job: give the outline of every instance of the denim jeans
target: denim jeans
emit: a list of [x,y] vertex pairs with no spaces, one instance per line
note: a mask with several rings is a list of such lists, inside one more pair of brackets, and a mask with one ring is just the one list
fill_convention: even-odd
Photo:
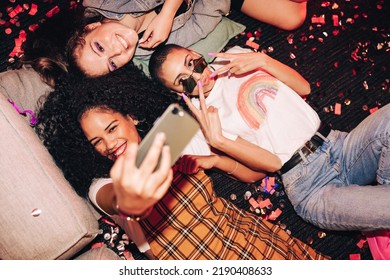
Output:
[[336,230],[359,230],[370,231],[380,229],[390,229],[390,103],[368,117],[349,133],[332,130],[322,145],[313,153],[304,158],[301,162],[282,176],[286,192],[298,215],[307,221],[323,229]]

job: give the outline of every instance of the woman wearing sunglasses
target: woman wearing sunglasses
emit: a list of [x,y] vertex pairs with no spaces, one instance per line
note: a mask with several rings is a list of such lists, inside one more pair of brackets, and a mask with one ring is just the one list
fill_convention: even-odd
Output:
[[[203,172],[193,175],[186,175],[171,169],[169,146],[164,145],[164,135],[157,135],[142,164],[136,166],[137,145],[148,132],[157,118],[174,99],[166,89],[150,80],[135,66],[130,64],[115,72],[99,78],[87,79],[73,85],[65,83],[48,96],[39,115],[38,133],[69,181],[79,194],[88,198],[105,215],[109,216],[128,233],[130,239],[135,242],[140,251],[152,258],[165,259],[215,260],[220,259],[327,259],[308,245],[290,235],[279,226],[263,219],[255,214],[239,209],[230,202],[215,195],[212,180]],[[156,168],[160,154],[162,163]],[[105,240],[109,248],[112,248],[110,240]]]
[[[200,134],[184,152],[190,155],[182,158],[184,164],[179,166],[183,172],[192,173],[202,169],[216,168],[229,174],[240,180],[248,182],[256,178],[254,171],[272,172],[279,171],[282,177],[286,192],[296,211],[303,219],[321,228],[332,230],[362,230],[369,231],[390,229],[390,213],[387,209],[390,201],[390,104],[385,106],[367,118],[350,133],[334,130],[321,123],[318,115],[301,97],[310,93],[310,84],[296,71],[263,53],[247,52],[243,48],[231,49],[230,53],[213,54],[221,61],[212,63],[218,69],[214,72],[203,63],[198,54],[184,48],[174,45],[161,47],[151,58],[150,73],[167,87],[183,96],[186,103],[201,125],[204,137]],[[199,97],[190,99],[186,95]]]

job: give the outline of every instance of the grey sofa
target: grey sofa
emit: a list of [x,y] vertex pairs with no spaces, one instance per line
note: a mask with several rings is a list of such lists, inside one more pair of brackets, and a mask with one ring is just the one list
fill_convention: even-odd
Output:
[[95,249],[79,254],[82,249],[92,241],[99,232],[98,221],[99,215],[86,199],[79,197],[63,176],[51,157],[29,124],[30,115],[20,115],[8,100],[12,100],[20,110],[35,110],[39,97],[51,93],[51,88],[42,82],[37,73],[30,69],[19,69],[0,73],[0,191],[0,259],[76,259],[117,259],[117,255],[105,247]]

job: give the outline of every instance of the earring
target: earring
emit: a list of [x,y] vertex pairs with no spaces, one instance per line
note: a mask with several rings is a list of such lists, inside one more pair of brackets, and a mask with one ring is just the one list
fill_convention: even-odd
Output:
[[140,123],[139,122],[138,120],[133,120],[134,125],[136,126]]

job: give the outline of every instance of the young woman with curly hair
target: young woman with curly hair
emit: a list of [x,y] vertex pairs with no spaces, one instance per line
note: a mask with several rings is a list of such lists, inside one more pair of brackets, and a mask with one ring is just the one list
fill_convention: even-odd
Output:
[[[210,179],[203,171],[189,176],[173,171],[170,165],[169,147],[164,146],[164,134],[156,137],[154,144],[140,167],[134,166],[138,143],[152,126],[155,120],[173,100],[161,93],[166,91],[151,81],[130,64],[124,68],[102,77],[86,79],[81,83],[70,84],[64,83],[48,96],[39,114],[38,133],[69,181],[81,196],[87,197],[103,213],[109,216],[128,233],[141,252],[146,252],[150,258],[163,259],[320,259],[328,258],[316,252],[306,244],[292,237],[277,225],[271,223],[254,214],[243,211],[224,199],[216,196]],[[158,169],[154,171],[160,154],[162,160]]]

